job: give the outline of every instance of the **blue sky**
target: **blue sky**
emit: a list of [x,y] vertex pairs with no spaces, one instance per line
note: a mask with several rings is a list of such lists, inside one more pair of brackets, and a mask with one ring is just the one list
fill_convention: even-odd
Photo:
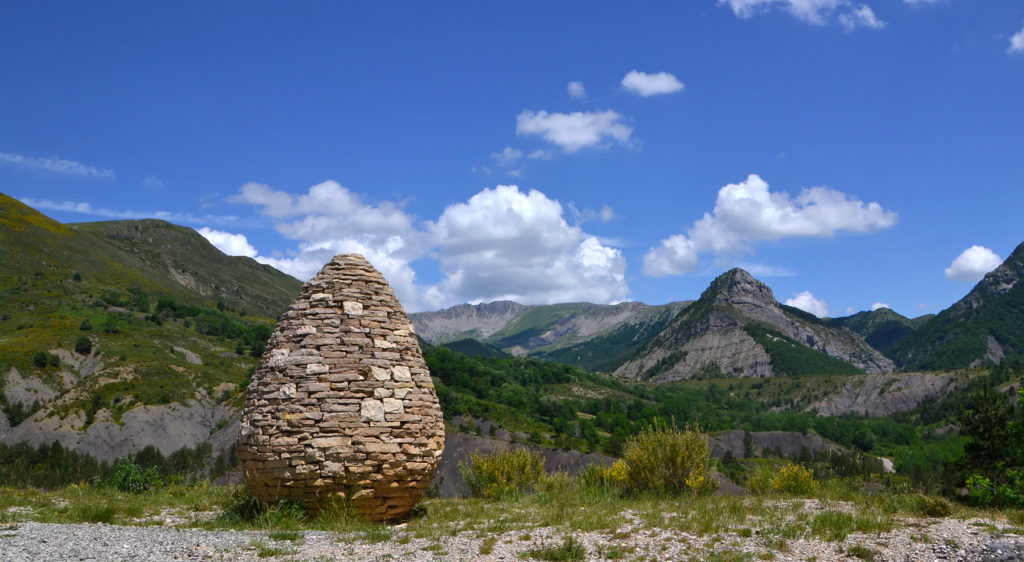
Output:
[[337,251],[363,252],[388,278],[410,311],[506,298],[528,303],[637,300],[653,304],[696,298],[715,276],[736,265],[769,283],[778,298],[822,315],[838,316],[884,304],[910,317],[947,308],[1024,240],[1024,3],[1014,0],[690,0],[610,5],[581,2],[206,3],[70,2],[0,3],[0,189],[63,222],[155,217],[196,228],[228,253],[252,256],[305,280]]

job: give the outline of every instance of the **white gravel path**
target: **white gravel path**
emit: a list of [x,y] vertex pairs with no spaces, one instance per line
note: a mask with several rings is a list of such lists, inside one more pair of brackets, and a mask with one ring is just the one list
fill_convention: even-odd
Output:
[[[0,525],[0,560],[12,562],[61,560],[94,561],[237,560],[520,560],[523,550],[561,544],[565,533],[548,527],[493,535],[488,553],[487,537],[471,532],[435,538],[415,538],[399,525],[388,542],[367,542],[354,537],[320,531],[305,531],[299,541],[271,540],[264,531],[210,531],[161,527],[128,527],[99,524],[55,524],[20,522]],[[874,551],[875,560],[896,561],[929,561],[933,560],[999,562],[1024,561],[1024,536],[1003,533],[999,524],[984,520],[914,519],[889,532],[877,535],[852,534],[840,543],[804,539],[788,540],[782,549],[772,549],[756,534],[745,538],[731,532],[697,536],[672,529],[626,525],[615,533],[604,531],[572,534],[586,549],[588,559],[701,560],[731,554],[727,560],[741,560],[744,552],[753,561],[770,552],[776,560],[857,560],[845,551],[857,545]]]

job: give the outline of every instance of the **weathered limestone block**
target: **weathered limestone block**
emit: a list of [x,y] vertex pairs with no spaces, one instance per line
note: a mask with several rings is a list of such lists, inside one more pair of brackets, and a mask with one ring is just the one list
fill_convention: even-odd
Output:
[[381,520],[401,518],[417,504],[432,479],[443,452],[444,426],[439,404],[410,321],[383,276],[360,255],[344,254],[336,256],[305,287],[280,319],[251,382],[242,417],[238,453],[248,485],[257,497],[270,502],[286,499],[300,500],[312,511],[337,498],[351,500],[368,516]]

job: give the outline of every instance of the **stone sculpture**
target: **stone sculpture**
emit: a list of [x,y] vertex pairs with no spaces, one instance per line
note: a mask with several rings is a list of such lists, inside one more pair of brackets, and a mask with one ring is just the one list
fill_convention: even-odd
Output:
[[402,518],[421,499],[434,474],[444,448],[444,424],[438,400],[411,323],[384,277],[359,254],[336,255],[303,289],[280,320],[248,388],[237,452],[248,484],[257,498],[272,502],[283,499],[300,500],[313,512],[335,499],[350,499],[367,516],[381,521]]

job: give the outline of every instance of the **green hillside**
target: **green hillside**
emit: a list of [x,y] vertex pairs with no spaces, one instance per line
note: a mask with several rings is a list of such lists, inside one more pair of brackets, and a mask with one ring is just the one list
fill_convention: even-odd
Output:
[[872,311],[862,311],[847,317],[836,318],[829,321],[832,325],[846,327],[861,335],[869,345],[883,353],[890,349],[912,333],[919,324],[887,308],[882,308]]
[[442,346],[462,354],[473,357],[496,358],[500,358],[509,357],[509,354],[496,347],[470,338],[440,344]]
[[891,349],[886,354],[905,370],[928,370],[962,368],[976,364],[1024,359],[1024,292],[1024,244],[1020,244],[1001,266],[988,274],[962,299],[926,322]]
[[584,311],[589,308],[597,308],[597,306],[587,303],[568,303],[556,305],[540,306],[532,308],[524,314],[491,336],[488,341],[500,349],[505,349],[526,344],[531,339],[537,337],[551,329],[560,322]]
[[754,340],[764,348],[771,358],[773,370],[777,375],[787,375],[794,376],[814,374],[837,374],[842,375],[863,374],[861,370],[846,362],[810,348],[797,342],[770,328],[756,324],[747,324],[744,329]]
[[[50,413],[61,416],[82,414],[86,428],[100,409],[107,409],[116,421],[123,412],[142,404],[166,404],[202,395],[217,401],[228,397],[228,389],[240,388],[264,347],[275,320],[302,286],[300,281],[250,259],[225,256],[193,230],[155,220],[63,225],[0,193],[0,391],[0,404],[14,423],[52,398]],[[29,380],[33,393],[15,387],[14,378]]]
[[225,255],[192,229],[157,220],[111,221],[72,224],[67,225],[79,232],[93,234],[147,265],[151,271],[150,278],[161,285],[169,285],[168,290],[181,294],[178,298],[188,301],[200,296],[200,302],[213,303],[222,302],[234,310],[274,320],[287,306],[303,285],[300,281],[247,257]]

